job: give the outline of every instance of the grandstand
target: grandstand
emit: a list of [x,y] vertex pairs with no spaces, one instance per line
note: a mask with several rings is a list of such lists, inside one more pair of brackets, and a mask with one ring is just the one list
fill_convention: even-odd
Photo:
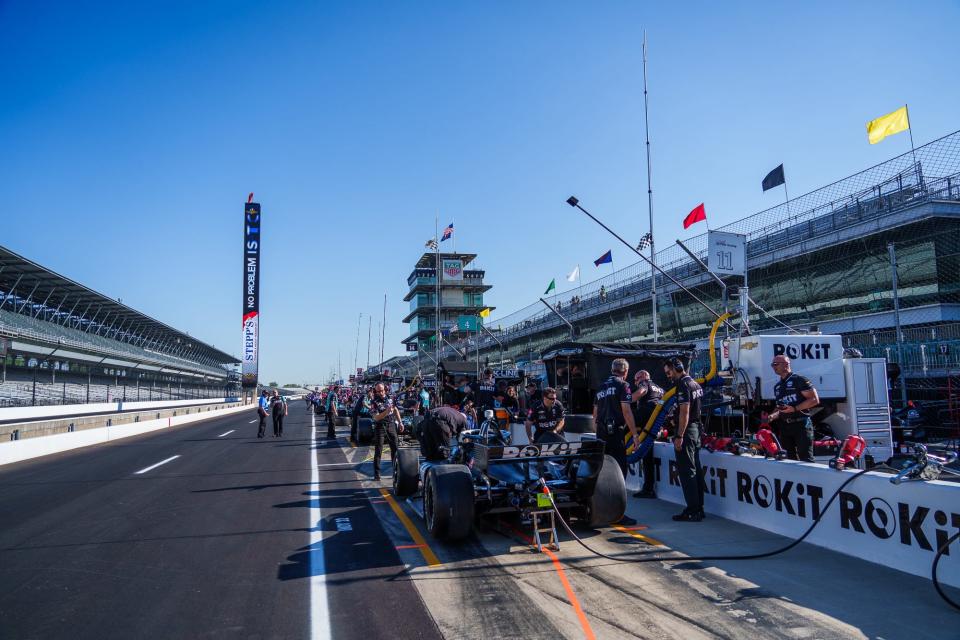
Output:
[[[845,344],[898,363],[911,382],[960,380],[960,130],[846,178],[719,229],[746,235],[750,296],[757,304],[748,317],[754,333],[813,330],[844,335]],[[651,269],[640,261],[601,279],[546,298],[572,322],[581,341],[652,341]],[[538,301],[519,310],[484,323],[502,342],[505,359],[520,364],[538,359],[543,348],[569,336],[569,328]],[[712,316],[660,274],[656,275],[660,340],[704,342]],[[666,244],[657,254],[657,264],[720,312],[722,290],[679,246]],[[461,335],[458,349],[480,350],[482,359],[499,360],[500,344],[490,336]],[[891,242],[897,254],[902,342],[898,356],[889,248]],[[707,233],[684,242],[694,253],[707,262]],[[406,371],[417,364],[407,357],[400,368]],[[743,283],[737,278],[728,278],[731,291]],[[442,356],[453,357],[449,347]]]
[[233,395],[239,381],[236,358],[123,304],[39,265],[0,246],[0,356],[4,360],[0,383],[0,406],[14,406],[140,400],[211,398]]

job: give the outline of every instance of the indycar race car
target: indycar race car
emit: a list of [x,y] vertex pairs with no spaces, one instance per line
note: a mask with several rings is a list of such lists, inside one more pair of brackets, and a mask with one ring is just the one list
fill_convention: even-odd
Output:
[[604,453],[604,443],[590,436],[578,442],[568,442],[558,435],[553,440],[518,446],[511,445],[509,432],[500,430],[494,420],[486,420],[479,429],[462,431],[445,458],[434,460],[423,459],[419,448],[403,447],[399,449],[393,477],[393,492],[398,497],[407,498],[424,519],[428,530],[435,538],[453,541],[468,537],[476,518],[496,513],[518,513],[526,517],[530,512],[553,508],[544,489],[548,489],[557,508],[567,517],[576,517],[593,527],[605,526],[620,521],[626,510],[626,490],[623,476],[615,460]]

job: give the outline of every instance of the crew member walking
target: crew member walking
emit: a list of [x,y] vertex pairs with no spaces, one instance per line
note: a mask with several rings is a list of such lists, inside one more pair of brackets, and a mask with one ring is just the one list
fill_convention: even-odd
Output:
[[[635,389],[631,395],[634,405],[635,419],[638,433],[644,429],[654,409],[663,396],[663,389],[653,382],[648,371],[641,369],[634,375],[634,383]],[[650,445],[642,460],[642,467],[643,483],[641,489],[632,495],[639,498],[657,498],[654,486],[654,449],[652,445],[658,434],[652,431],[644,438],[650,440]]]
[[374,480],[380,480],[380,464],[384,440],[387,440],[391,454],[391,461],[395,463],[398,443],[397,424],[402,424],[400,413],[392,399],[388,397],[385,386],[381,383],[377,383],[374,388],[375,394],[371,404],[370,411],[371,417],[374,421]]
[[593,415],[598,437],[606,441],[605,452],[617,460],[625,479],[627,475],[626,449],[624,443],[624,425],[628,428],[634,439],[634,446],[638,446],[636,425],[631,407],[631,395],[629,386],[625,380],[629,369],[629,364],[625,359],[619,358],[611,363],[611,374],[596,393]]
[[283,431],[283,420],[288,412],[288,406],[285,398],[276,391],[274,391],[271,401],[271,412],[273,423],[274,437],[282,437]]
[[809,379],[792,371],[790,358],[785,355],[776,355],[770,364],[781,379],[773,387],[778,409],[769,415],[769,421],[778,428],[781,444],[789,459],[814,462],[813,427],[809,410],[819,405],[819,396]]
[[542,401],[530,408],[524,424],[529,443],[539,443],[547,434],[552,433],[562,438],[565,411],[562,404],[557,399],[557,393],[555,389],[548,387],[543,392]]
[[701,418],[702,388],[685,370],[684,363],[678,358],[671,358],[664,365],[664,370],[668,378],[675,383],[675,394],[677,406],[676,423],[676,432],[673,438],[678,476],[687,507],[680,513],[673,516],[673,520],[678,521],[701,522],[704,518],[704,483],[702,478],[699,451],[701,443]]
[[258,410],[257,408],[259,419],[258,431],[257,438],[263,438],[265,433],[266,420],[269,410],[269,402],[268,398],[269,392],[265,389],[264,389],[258,401]]
[[336,439],[335,428],[335,423],[339,410],[339,399],[338,394],[339,390],[339,386],[334,386],[328,393],[326,407],[328,425],[327,436],[328,439]]

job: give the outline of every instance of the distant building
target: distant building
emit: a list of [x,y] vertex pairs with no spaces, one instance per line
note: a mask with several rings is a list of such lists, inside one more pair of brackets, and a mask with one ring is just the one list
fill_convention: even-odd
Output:
[[410,335],[402,341],[406,345],[416,344],[418,349],[433,355],[436,348],[438,291],[439,295],[439,326],[445,336],[451,335],[462,337],[467,334],[476,332],[483,319],[478,314],[486,308],[493,309],[484,303],[484,293],[493,287],[483,283],[485,271],[466,268],[476,258],[476,254],[452,253],[439,253],[441,275],[438,289],[436,264],[437,253],[425,253],[420,257],[408,279],[409,290],[403,301],[409,302],[409,312],[402,322],[410,324]]

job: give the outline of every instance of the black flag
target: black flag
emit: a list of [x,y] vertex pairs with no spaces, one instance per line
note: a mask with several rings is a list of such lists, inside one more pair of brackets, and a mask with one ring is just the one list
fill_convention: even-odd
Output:
[[777,186],[785,184],[785,178],[783,164],[782,164],[777,167],[768,173],[762,182],[762,188],[764,192]]

